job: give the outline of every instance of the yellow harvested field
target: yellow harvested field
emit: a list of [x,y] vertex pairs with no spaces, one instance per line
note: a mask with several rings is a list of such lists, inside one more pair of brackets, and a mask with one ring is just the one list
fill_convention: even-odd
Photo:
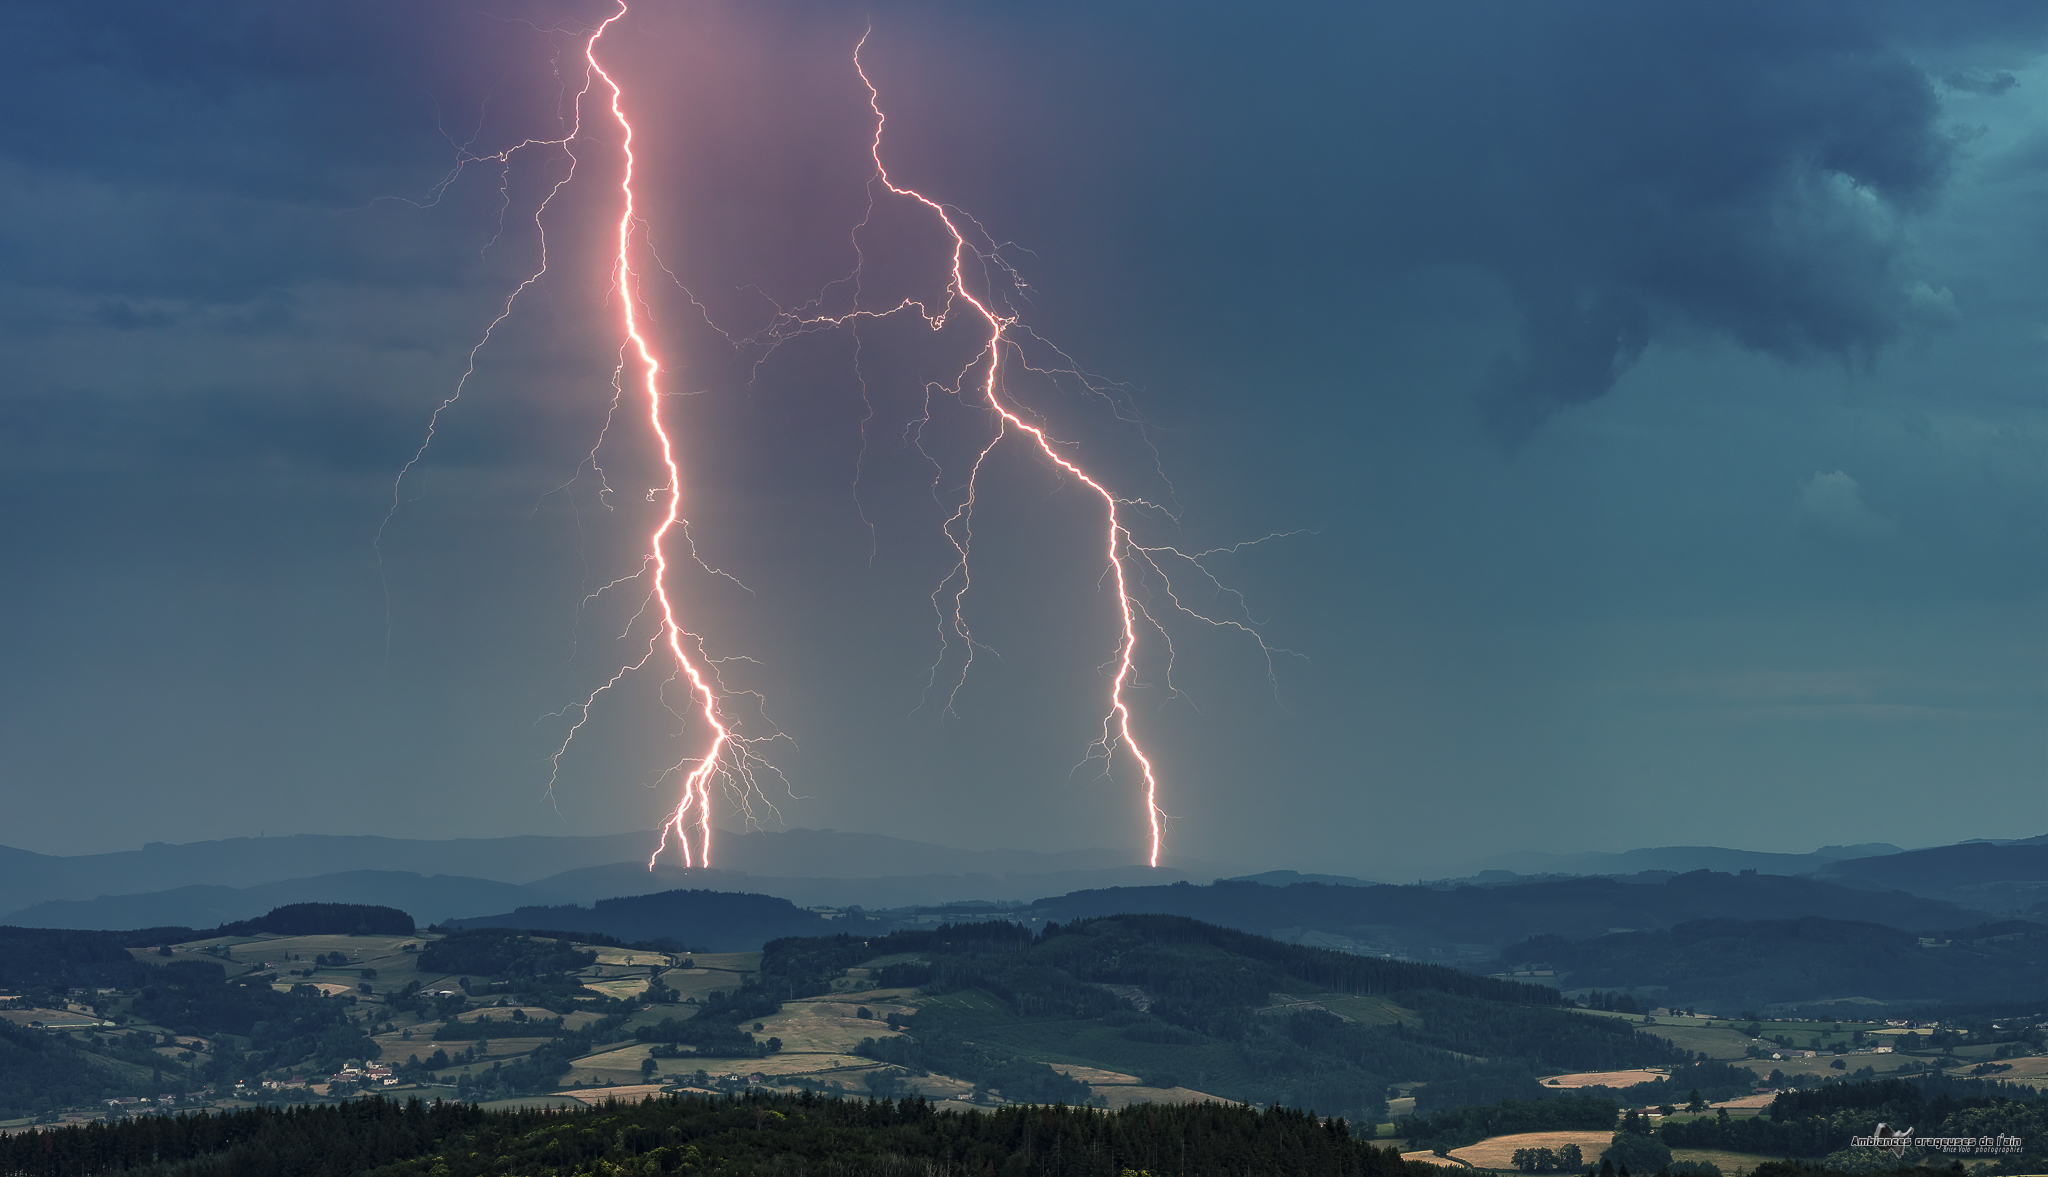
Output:
[[1709,1106],[1716,1108],[1727,1108],[1731,1110],[1744,1109],[1761,1109],[1769,1106],[1776,1098],[1775,1093],[1766,1093],[1717,1102]]
[[1624,1087],[1668,1078],[1668,1071],[1656,1069],[1635,1069],[1618,1071],[1571,1074],[1548,1077],[1541,1080],[1544,1085],[1568,1089],[1593,1086]]
[[1477,1168],[1513,1170],[1512,1154],[1519,1149],[1547,1148],[1555,1151],[1567,1145],[1577,1145],[1587,1161],[1597,1164],[1598,1156],[1611,1144],[1612,1132],[1569,1131],[1555,1131],[1517,1134],[1492,1138],[1451,1151],[1451,1157]]
[[1456,1169],[1465,1169],[1470,1167],[1458,1161],[1437,1156],[1433,1153],[1428,1151],[1414,1151],[1401,1154],[1403,1160],[1423,1162]]

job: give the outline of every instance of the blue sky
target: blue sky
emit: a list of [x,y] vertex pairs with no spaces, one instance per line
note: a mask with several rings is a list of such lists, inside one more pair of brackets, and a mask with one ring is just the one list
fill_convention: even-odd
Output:
[[[988,648],[948,716],[924,691],[938,648],[928,597],[947,563],[938,524],[978,424],[942,405],[928,439],[939,470],[901,443],[930,376],[961,356],[907,334],[819,333],[767,354],[732,342],[849,272],[872,128],[849,52],[868,21],[892,170],[978,218],[1029,282],[1029,322],[1127,394],[1125,409],[1019,379],[1018,389],[1123,492],[1176,506],[1147,537],[1199,550],[1296,531],[1213,563],[1279,648],[1274,680],[1241,634],[1176,629],[1173,693],[1150,664],[1138,722],[1164,767],[1173,852],[1196,860],[1398,877],[1500,851],[1713,843],[1779,850],[1876,840],[1912,845],[2048,829],[2043,364],[2048,347],[2048,22],[2032,4],[1294,5],[696,6],[635,11],[607,43],[646,143],[647,236],[678,279],[648,297],[672,353],[698,550],[748,587],[698,575],[681,585],[705,639],[783,732],[781,821],[974,845],[1137,846],[1129,778],[1083,767],[1108,639],[1084,500],[1025,457],[1004,455],[985,490],[974,618]],[[532,151],[507,173],[473,165],[441,192],[455,159],[554,132],[577,38],[607,4],[23,5],[5,76],[15,117],[0,135],[0,496],[0,773],[10,846],[69,853],[269,831],[458,836],[651,828],[664,807],[675,723],[649,684],[619,693],[546,786],[562,708],[600,681],[631,612],[585,594],[633,567],[645,450],[626,432],[608,442],[609,497],[580,466],[602,427],[613,347],[602,241],[615,143],[594,132],[549,219],[552,270],[505,325],[374,548],[401,467],[495,309],[536,258],[530,208],[561,162]],[[870,292],[930,290],[929,226],[884,203],[867,239]]]

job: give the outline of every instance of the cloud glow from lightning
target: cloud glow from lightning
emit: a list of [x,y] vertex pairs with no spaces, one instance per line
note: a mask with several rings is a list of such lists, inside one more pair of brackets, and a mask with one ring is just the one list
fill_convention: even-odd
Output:
[[[851,56],[873,116],[869,218],[881,193],[928,212],[951,254],[937,310],[913,297],[882,309],[826,313],[818,302],[793,312],[778,307],[772,324],[746,340],[712,326],[732,344],[774,347],[799,335],[913,313],[937,333],[957,311],[980,323],[981,341],[950,385],[927,385],[924,417],[905,434],[923,454],[921,427],[929,421],[934,390],[985,412],[991,425],[941,526],[954,564],[931,595],[941,645],[926,690],[935,690],[954,638],[963,649],[946,701],[948,714],[968,677],[977,645],[968,623],[973,518],[986,462],[1011,439],[1094,496],[1100,508],[1101,583],[1115,591],[1117,635],[1107,663],[1108,689],[1099,731],[1082,761],[1100,761],[1105,775],[1122,759],[1137,773],[1150,866],[1159,865],[1166,832],[1159,771],[1136,731],[1133,707],[1142,637],[1156,636],[1168,694],[1172,695],[1173,640],[1148,605],[1155,590],[1167,609],[1186,618],[1248,634],[1266,658],[1269,681],[1277,648],[1268,646],[1249,621],[1209,617],[1184,603],[1167,576],[1165,562],[1186,563],[1241,612],[1244,600],[1218,582],[1201,560],[1248,545],[1195,553],[1137,541],[1130,527],[1132,511],[1171,514],[1151,502],[1122,495],[1068,454],[1073,445],[1059,438],[1005,386],[1006,367],[1043,377],[1076,379],[1088,392],[1115,402],[1067,356],[1022,323],[996,277],[1021,293],[1024,281],[973,217],[893,179],[882,155],[886,114],[861,57],[869,36],[863,33]],[[730,698],[700,637],[685,627],[671,577],[670,544],[681,543],[702,570],[724,576],[698,558],[683,511],[682,470],[676,438],[663,416],[665,363],[645,324],[637,256],[645,251],[636,182],[635,136],[622,85],[599,59],[600,41],[628,12],[621,0],[617,10],[583,39],[583,85],[572,97],[568,130],[558,138],[529,138],[493,155],[460,154],[456,170],[435,189],[436,199],[468,163],[493,163],[508,170],[514,156],[530,149],[557,148],[569,163],[534,209],[541,250],[536,268],[511,289],[471,349],[461,379],[431,415],[422,445],[399,473],[385,527],[400,506],[399,486],[426,454],[444,414],[455,405],[476,372],[477,358],[520,301],[548,272],[545,213],[576,172],[585,98],[601,96],[618,133],[617,220],[611,231],[610,290],[618,300],[612,406],[585,463],[604,479],[597,455],[628,396],[644,397],[646,426],[666,482],[647,493],[662,512],[645,539],[638,570],[598,587],[584,603],[629,584],[644,585],[645,595],[620,637],[645,634],[643,651],[555,717],[574,717],[550,758],[552,791],[564,757],[601,698],[641,671],[666,671],[663,702],[687,729],[701,729],[690,752],[661,775],[680,779],[680,793],[648,863],[652,870],[673,839],[685,868],[710,866],[714,787],[721,787],[752,825],[757,803],[768,804],[757,774],[775,771],[759,753],[765,739],[744,734],[726,704]],[[685,684],[688,707],[668,706],[666,687]],[[1038,367],[1025,348],[1049,350],[1058,363]],[[852,234],[858,257],[865,218]],[[984,275],[978,289],[969,271]]]
[[[866,90],[875,123],[869,151],[874,167],[872,181],[892,196],[916,203],[934,217],[950,249],[944,300],[937,310],[911,297],[884,309],[825,313],[818,302],[782,314],[755,339],[771,346],[816,330],[916,313],[934,333],[943,329],[960,303],[985,326],[984,339],[953,383],[938,390],[961,401],[980,404],[995,425],[974,456],[962,492],[941,525],[956,560],[932,595],[941,649],[926,688],[935,688],[952,638],[962,645],[961,663],[945,698],[949,714],[971,670],[977,643],[967,620],[967,600],[971,587],[972,520],[985,464],[1007,438],[1022,437],[1033,452],[1099,499],[1102,523],[1103,578],[1114,590],[1118,631],[1108,663],[1109,690],[1100,730],[1084,760],[1102,760],[1105,776],[1121,754],[1136,766],[1146,829],[1148,865],[1159,866],[1168,816],[1160,805],[1161,785],[1157,766],[1135,732],[1131,693],[1135,689],[1141,633],[1151,632],[1163,647],[1167,691],[1177,695],[1171,680],[1173,648],[1169,633],[1151,613],[1138,584],[1143,573],[1175,613],[1200,623],[1238,631],[1252,638],[1266,661],[1269,682],[1275,684],[1273,656],[1292,652],[1268,645],[1247,619],[1215,618],[1187,606],[1175,590],[1161,561],[1183,562],[1242,609],[1244,599],[1218,582],[1201,560],[1297,532],[1276,533],[1246,543],[1190,554],[1167,545],[1140,545],[1126,520],[1130,511],[1160,510],[1156,504],[1119,494],[1062,450],[1068,447],[1005,392],[1005,356],[1021,370],[1040,376],[1072,378],[1091,394],[1112,399],[1065,354],[1027,327],[1006,303],[1000,305],[992,282],[977,294],[969,278],[970,262],[986,274],[999,273],[1019,292],[1025,284],[997,245],[975,246],[961,225],[971,225],[978,240],[987,235],[970,215],[892,179],[881,149],[887,120],[878,90],[860,58],[871,30],[855,46],[852,64]],[[1025,354],[1027,344],[1047,349],[1058,359],[1057,368],[1036,367]],[[906,434],[913,437],[930,418],[928,385],[926,414]],[[854,252],[860,253],[861,222],[854,232]],[[851,284],[858,290],[858,265]]]
[[761,797],[755,774],[765,764],[756,753],[757,740],[743,735],[722,706],[723,692],[700,637],[683,626],[671,580],[670,544],[680,539],[695,556],[682,510],[682,472],[676,444],[662,413],[664,364],[641,322],[639,276],[634,264],[638,219],[633,127],[625,109],[623,88],[597,57],[600,41],[629,10],[622,0],[617,10],[590,32],[583,45],[584,82],[572,99],[569,130],[557,139],[528,138],[491,156],[462,153],[455,170],[435,188],[436,199],[469,164],[491,162],[507,168],[514,156],[531,148],[558,147],[570,162],[566,173],[552,184],[533,212],[541,248],[537,266],[510,291],[468,354],[465,369],[454,390],[434,410],[419,449],[400,471],[379,538],[399,507],[402,480],[424,458],[443,415],[456,404],[476,371],[477,358],[524,294],[544,278],[549,268],[544,218],[553,200],[576,176],[575,144],[583,135],[583,103],[599,87],[619,132],[618,218],[612,238],[611,289],[618,301],[619,354],[613,373],[614,404],[586,462],[603,478],[597,459],[629,383],[645,396],[645,417],[666,481],[647,495],[664,509],[646,540],[639,570],[598,588],[585,603],[627,583],[644,583],[648,593],[626,627],[629,634],[651,616],[656,627],[639,659],[618,667],[596,688],[557,717],[574,712],[574,718],[551,756],[551,792],[563,758],[600,698],[636,673],[662,663],[670,673],[663,685],[687,683],[691,714],[707,732],[698,748],[662,775],[681,777],[681,791],[648,862],[651,870],[673,839],[686,868],[711,865],[712,787],[721,781],[751,819],[753,800]]

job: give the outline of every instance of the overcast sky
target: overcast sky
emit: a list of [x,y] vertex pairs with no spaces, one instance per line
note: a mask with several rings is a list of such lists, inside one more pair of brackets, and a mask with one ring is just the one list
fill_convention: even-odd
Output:
[[[1289,532],[1208,562],[1245,606],[1186,576],[1187,601],[1258,622],[1274,666],[1241,631],[1175,624],[1171,692],[1158,634],[1145,635],[1135,722],[1161,769],[1171,858],[1403,878],[1503,850],[1947,841],[2048,831],[2048,412],[2048,9],[2036,3],[642,5],[600,42],[639,135],[646,307],[666,355],[698,554],[734,579],[679,573],[675,588],[755,733],[779,730],[778,821],[979,846],[1140,848],[1144,826],[1127,767],[1086,764],[1115,637],[1094,499],[1011,442],[995,451],[980,491],[970,619],[983,650],[947,709],[960,646],[942,647],[929,600],[952,560],[941,528],[989,422],[942,390],[973,354],[968,337],[891,321],[760,345],[779,308],[852,306],[855,227],[869,207],[873,121],[851,54],[865,27],[893,175],[974,216],[1026,285],[1004,291],[1032,329],[1098,377],[1097,394],[1012,368],[1009,386],[1106,484],[1164,509],[1139,513],[1139,540],[1198,552]],[[605,236],[617,216],[618,136],[589,108],[575,173],[546,212],[549,272],[521,296],[394,502],[394,483],[508,292],[538,264],[535,203],[569,171],[557,147],[475,162],[525,140],[560,139],[598,3],[156,3],[11,5],[0,140],[0,843],[56,854],[295,831],[433,837],[652,829],[672,798],[659,777],[681,748],[656,675],[627,680],[549,773],[570,706],[633,654],[634,587],[585,597],[636,567],[658,477],[638,418],[603,429],[618,339]],[[916,206],[882,196],[863,235],[862,307],[944,295],[943,241]]]

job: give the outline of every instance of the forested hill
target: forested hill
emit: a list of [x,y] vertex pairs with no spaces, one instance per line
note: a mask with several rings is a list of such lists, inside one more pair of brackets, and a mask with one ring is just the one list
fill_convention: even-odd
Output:
[[[1165,993],[1230,988],[1247,1001],[1261,999],[1290,978],[1351,995],[1427,990],[1525,1005],[1557,1006],[1562,1000],[1554,989],[1479,976],[1441,966],[1360,956],[1293,944],[1172,914],[1121,914],[1063,925],[1051,923],[1035,934],[1022,926],[1001,921],[950,925],[934,930],[903,930],[879,938],[847,935],[770,942],[763,965],[764,979],[791,987],[790,997],[823,990],[816,987],[837,971],[873,958],[911,953],[932,957],[937,974],[960,970],[964,963],[1059,941],[1060,949],[1044,961],[1082,980],[1160,986]],[[1212,953],[1179,953],[1176,948],[1212,949]],[[1196,959],[1210,961],[1210,969],[1190,968]]]
[[509,913],[444,921],[444,928],[500,928],[598,934],[626,942],[672,942],[677,950],[713,951],[752,951],[771,938],[815,934],[831,926],[820,916],[782,899],[760,894],[687,889],[600,900],[590,908],[574,905],[523,907]]
[[967,924],[867,938],[841,936],[774,941],[765,950],[759,984],[764,999],[791,1000],[829,992],[853,969],[884,989],[915,989],[915,1015],[891,1022],[908,1035],[877,1036],[859,1049],[909,1079],[933,1072],[1001,1091],[1006,1099],[1086,1099],[1086,1090],[1056,1072],[1059,1066],[1084,1066],[1137,1075],[1150,1087],[1190,1087],[1232,1100],[1309,1107],[1370,1122],[1384,1118],[1386,1089],[1394,1080],[1426,1080],[1428,1102],[1454,1104],[1515,1096],[1543,1098],[1536,1074],[1692,1064],[1692,1054],[1619,1021],[1559,1009],[1556,992],[1446,969],[1299,947],[1175,916],[1127,915],[1049,925],[1038,933],[1008,922]]
[[[1947,932],[1937,939],[1871,923],[1806,918],[1777,920],[1698,920],[1666,930],[1614,934],[1578,941],[1542,936],[1504,950],[1498,968],[1541,967],[1555,971],[1569,988],[1615,989],[1658,985],[1667,1004],[1759,1009],[1792,996],[1817,993],[1892,1001],[1942,1001],[1953,1004],[2018,1000],[2048,1006],[2048,926],[2030,921],[2007,921]],[[1787,976],[1798,978],[1798,989],[1787,985]]]
[[1799,878],[1765,875],[1732,875],[1703,870],[1675,876],[1655,875],[1633,879],[1577,878],[1484,887],[1342,886],[1309,882],[1280,887],[1222,879],[1208,886],[1176,885],[1081,891],[1035,902],[1033,913],[1062,921],[1134,911],[1171,913],[1260,934],[1305,927],[1370,940],[1387,935],[1410,941],[1506,946],[1535,934],[1557,934],[1576,939],[1602,935],[1614,928],[1659,929],[1700,918],[1771,919],[1806,916],[1871,922],[1913,930],[1956,929],[1983,922],[1984,916],[1947,902]]

